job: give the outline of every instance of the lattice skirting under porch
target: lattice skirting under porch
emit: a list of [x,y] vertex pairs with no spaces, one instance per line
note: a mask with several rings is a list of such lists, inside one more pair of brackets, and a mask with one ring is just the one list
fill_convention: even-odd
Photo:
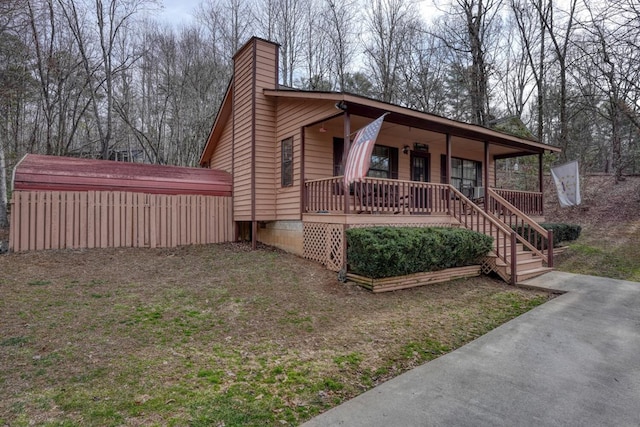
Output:
[[303,226],[303,253],[305,258],[316,261],[326,266],[329,270],[338,271],[343,267],[344,253],[343,247],[344,235],[343,226],[339,224],[313,223],[305,222]]
[[[330,270],[338,272],[343,267],[346,255],[344,251],[345,244],[344,243],[345,236],[342,224],[304,222],[303,227],[303,256],[308,259],[319,262],[324,265]],[[451,225],[447,223],[439,224],[427,224],[423,223],[407,224],[390,224],[351,224],[348,228],[360,228],[376,226],[407,227],[450,227]]]

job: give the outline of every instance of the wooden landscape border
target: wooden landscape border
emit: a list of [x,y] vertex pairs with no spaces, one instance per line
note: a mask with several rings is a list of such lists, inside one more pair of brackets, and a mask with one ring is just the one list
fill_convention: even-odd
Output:
[[351,281],[376,293],[405,289],[453,280],[463,278],[476,277],[481,274],[481,265],[468,266],[452,268],[430,272],[423,272],[407,275],[376,279],[371,278],[351,273],[346,273],[347,280]]

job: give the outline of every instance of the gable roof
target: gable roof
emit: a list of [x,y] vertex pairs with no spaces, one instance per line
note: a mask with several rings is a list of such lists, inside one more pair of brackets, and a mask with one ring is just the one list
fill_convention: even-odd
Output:
[[471,124],[416,110],[344,92],[329,92],[282,89],[264,90],[265,95],[282,98],[317,100],[324,100],[343,103],[349,113],[374,119],[386,112],[391,113],[385,117],[385,121],[403,125],[479,141],[488,141],[492,143],[538,152],[544,151],[561,152],[560,148],[539,142],[532,138],[526,138],[509,134],[479,125]]
[[199,161],[200,166],[204,166],[215,150],[216,145],[213,141],[217,142],[221,135],[226,121],[228,120],[232,112],[232,79],[229,83],[221,105],[218,111],[207,140]]
[[[264,95],[273,98],[305,100],[325,100],[329,102],[342,103],[352,115],[364,116],[373,119],[386,112],[390,113],[384,121],[415,128],[423,129],[468,139],[480,141],[488,141],[493,144],[497,144],[521,150],[523,154],[541,153],[545,151],[554,152],[561,152],[561,148],[539,142],[532,137],[509,134],[503,131],[463,122],[393,104],[375,100],[370,98],[345,92],[308,91],[279,86],[278,88],[263,90]],[[213,153],[224,123],[231,116],[233,92],[230,84],[209,136],[200,159],[200,164],[204,165]],[[301,126],[309,125],[314,123],[302,123]]]
[[13,190],[76,191],[122,191],[172,195],[179,194],[188,194],[220,196],[231,196],[231,174],[219,170],[122,162],[28,154],[14,168]]

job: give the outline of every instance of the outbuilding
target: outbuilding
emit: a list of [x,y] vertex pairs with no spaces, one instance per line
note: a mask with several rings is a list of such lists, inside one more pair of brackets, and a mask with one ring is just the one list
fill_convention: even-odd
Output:
[[234,240],[231,198],[232,194],[231,175],[220,170],[133,163],[28,154],[19,163],[14,170],[11,216],[10,249],[14,251],[49,249],[132,246],[137,247],[169,247],[188,244],[215,243]]

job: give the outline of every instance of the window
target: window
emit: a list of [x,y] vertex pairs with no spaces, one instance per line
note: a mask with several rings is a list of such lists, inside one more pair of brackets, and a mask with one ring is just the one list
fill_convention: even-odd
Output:
[[293,185],[293,137],[291,137],[286,139],[281,142],[281,187],[288,187]]
[[469,160],[458,158],[451,158],[451,184],[466,195],[472,195],[473,187],[482,187],[482,163],[477,161]]
[[[370,169],[366,175],[370,177],[398,179],[398,148],[379,145],[375,145],[371,157]],[[342,138],[334,138],[333,145],[334,176],[342,175],[342,164],[344,143]]]

